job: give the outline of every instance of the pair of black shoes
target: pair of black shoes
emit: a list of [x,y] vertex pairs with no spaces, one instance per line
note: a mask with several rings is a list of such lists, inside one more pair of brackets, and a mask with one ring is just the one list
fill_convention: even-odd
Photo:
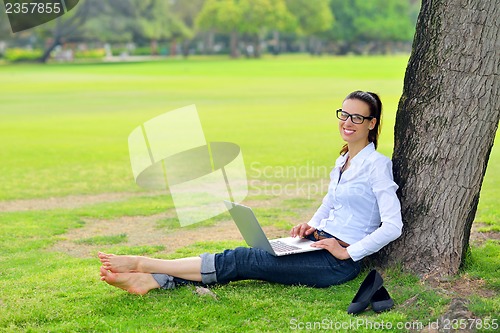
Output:
[[394,302],[383,285],[383,280],[380,274],[376,270],[372,270],[362,283],[357,293],[348,308],[347,312],[350,314],[356,314],[364,311],[370,304],[373,310],[378,313],[388,310],[394,306]]

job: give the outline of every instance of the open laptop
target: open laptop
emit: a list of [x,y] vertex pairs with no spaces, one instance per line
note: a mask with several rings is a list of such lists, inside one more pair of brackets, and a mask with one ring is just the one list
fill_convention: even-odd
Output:
[[306,252],[321,250],[321,248],[316,248],[309,246],[314,242],[310,240],[297,237],[295,238],[290,237],[268,240],[257,219],[251,208],[243,205],[228,201],[223,201],[246,242],[249,246],[266,251],[275,256],[281,256]]

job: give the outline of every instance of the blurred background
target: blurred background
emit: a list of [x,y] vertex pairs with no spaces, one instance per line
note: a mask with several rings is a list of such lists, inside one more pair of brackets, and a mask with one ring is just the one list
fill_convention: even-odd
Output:
[[314,55],[376,54],[409,53],[420,5],[418,0],[179,0],[81,0],[73,10],[58,19],[29,30],[13,34],[4,10],[0,10],[0,62],[40,61],[76,61],[89,59],[122,60],[128,57],[188,57],[194,55],[227,55],[234,58],[241,57],[258,58],[264,54],[307,53]]

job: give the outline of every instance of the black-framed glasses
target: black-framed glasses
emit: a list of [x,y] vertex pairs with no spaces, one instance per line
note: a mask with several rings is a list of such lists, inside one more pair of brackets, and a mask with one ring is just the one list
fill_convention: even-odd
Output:
[[348,112],[341,110],[343,109],[339,109],[337,110],[336,111],[336,115],[339,120],[346,121],[350,117],[352,122],[355,124],[362,124],[366,118],[367,119],[370,120],[374,118],[373,116],[368,116],[368,117],[357,114],[349,114]]

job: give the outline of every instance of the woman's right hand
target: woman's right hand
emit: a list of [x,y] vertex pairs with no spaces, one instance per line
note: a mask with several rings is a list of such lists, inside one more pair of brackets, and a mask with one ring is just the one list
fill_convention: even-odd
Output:
[[290,233],[291,237],[295,237],[299,236],[299,237],[303,238],[313,233],[316,229],[317,228],[312,227],[306,223],[301,223],[292,228]]

